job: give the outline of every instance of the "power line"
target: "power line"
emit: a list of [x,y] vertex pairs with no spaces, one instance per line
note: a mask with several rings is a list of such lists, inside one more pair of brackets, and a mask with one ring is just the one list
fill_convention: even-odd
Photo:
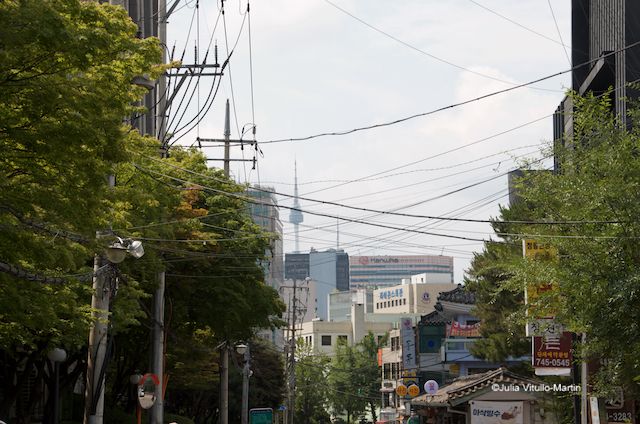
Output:
[[525,87],[562,75],[618,53],[639,45],[640,40],[617,50],[606,53],[599,57],[574,66],[566,70],[561,71],[510,87],[456,103],[441,107],[425,112],[415,114],[401,118],[392,121],[364,126],[342,131],[326,132],[299,138],[276,139],[260,142],[263,144],[267,144],[298,141],[304,141],[321,137],[330,136],[340,136],[377,128],[391,126],[417,118],[432,115],[443,111],[452,109],[489,98]]
[[[474,219],[456,218],[405,213],[372,209],[348,205],[335,202],[303,197],[298,197],[298,199],[326,205],[330,205],[358,211],[373,213],[380,215],[385,215],[459,222],[490,223],[495,221]],[[511,221],[500,221],[509,224],[544,225],[568,225],[591,224],[619,224],[624,222],[619,220],[566,221],[549,221],[513,220]],[[507,175],[514,170],[511,170],[486,179],[476,182],[444,194],[414,203],[406,207],[414,206],[447,196]],[[342,219],[349,221],[351,218],[340,217],[307,210],[303,210],[299,208],[278,205],[278,207],[326,217]],[[209,187],[205,188],[219,193],[233,196],[255,204],[263,204],[263,203],[239,194],[231,193]],[[168,166],[196,175],[218,181],[222,181],[214,177],[202,174],[171,164],[167,164]],[[259,187],[252,187],[252,189],[266,193],[279,195],[293,198],[297,196],[274,191]],[[191,183],[190,181],[171,176],[152,170],[146,169],[146,171],[155,173],[159,175],[183,182]],[[544,157],[532,163],[537,163],[549,157]],[[145,168],[138,165],[133,165],[137,168],[145,170]],[[162,159],[149,158],[158,161]],[[356,222],[361,223],[359,220],[353,220]]]
[[563,42],[559,30],[558,31],[560,37],[560,41],[554,39],[545,35],[526,26],[506,16],[501,14],[494,10],[473,0],[469,0],[470,2],[487,11],[515,25],[525,30],[548,40],[554,43],[562,45],[563,47],[567,47]]
[[567,47],[563,42],[561,33],[555,15],[552,5],[550,0],[547,0],[553,19],[555,26],[556,29],[560,39],[563,50],[568,61],[569,65],[571,65],[571,59],[567,51]]
[[[372,25],[337,5],[329,0],[323,0],[338,10],[354,19],[373,30],[421,54],[429,57],[443,63],[461,70],[467,72],[489,79],[510,85],[515,85],[516,83],[498,78],[461,66],[430,53],[427,52],[396,37]],[[536,87],[531,88],[549,91],[557,91],[555,90],[545,89]]]

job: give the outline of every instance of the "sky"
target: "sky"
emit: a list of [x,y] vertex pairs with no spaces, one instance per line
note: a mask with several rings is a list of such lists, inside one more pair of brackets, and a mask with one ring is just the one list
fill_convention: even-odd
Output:
[[[176,126],[184,108],[183,124],[195,117],[200,123],[176,142],[186,146],[197,145],[196,138],[223,138],[225,100],[231,101],[231,138],[252,139],[251,127],[255,123],[259,154],[249,147],[232,146],[231,158],[258,159],[255,171],[251,162],[232,162],[231,175],[239,182],[267,186],[284,195],[292,195],[296,162],[304,221],[300,227],[300,251],[340,247],[350,255],[398,255],[421,254],[454,256],[454,281],[460,284],[475,252],[482,252],[483,240],[496,239],[488,223],[470,223],[378,214],[319,202],[332,202],[354,207],[431,217],[454,217],[486,220],[499,215],[499,207],[508,205],[507,173],[527,158],[548,169],[553,163],[540,152],[552,139],[552,115],[570,83],[570,73],[473,101],[468,101],[570,69],[570,1],[497,0],[274,0],[252,1],[247,15],[247,1],[225,0],[223,20],[220,1],[181,0],[169,20],[167,45],[176,60],[185,52],[183,63],[193,63],[196,46],[201,60],[210,42],[217,45],[220,64],[227,58],[227,44],[233,52],[207,114],[197,114],[197,105],[204,106],[214,77],[202,77],[177,96],[171,112]],[[282,210],[284,252],[294,252],[294,235],[287,208]],[[336,136],[327,136],[295,141],[278,141],[351,130],[395,121],[421,114],[427,114],[393,124]],[[208,158],[222,158],[223,150],[205,143],[203,151]],[[281,206],[293,206],[292,198],[280,195],[278,201]],[[178,105],[183,92],[187,93],[181,110]],[[211,166],[223,167],[221,162],[210,161]]]

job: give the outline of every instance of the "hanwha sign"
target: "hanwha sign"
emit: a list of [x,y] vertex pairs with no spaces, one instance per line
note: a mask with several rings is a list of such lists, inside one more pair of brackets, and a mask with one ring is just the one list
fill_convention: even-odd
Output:
[[359,264],[364,265],[368,265],[369,263],[369,257],[367,256],[362,256],[358,258],[358,260]]

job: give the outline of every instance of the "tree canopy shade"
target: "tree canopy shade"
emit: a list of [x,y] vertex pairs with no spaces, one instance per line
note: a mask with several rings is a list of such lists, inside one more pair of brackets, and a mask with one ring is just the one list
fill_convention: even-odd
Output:
[[[137,75],[156,79],[161,72],[159,40],[136,38],[137,28],[122,8],[82,0],[7,0],[0,3],[0,195],[0,416],[5,417],[27,377],[19,369],[34,370],[38,383],[49,376],[46,352],[55,347],[65,347],[70,357],[63,367],[62,384],[72,388],[85,366],[87,337],[91,317],[90,302],[93,259],[111,240],[96,238],[96,230],[110,230],[119,236],[143,239],[146,253],[141,260],[120,263],[120,283],[109,323],[117,352],[108,376],[107,403],[114,407],[130,389],[128,378],[137,370],[147,370],[150,299],[159,269],[167,271],[167,370],[186,378],[197,371],[184,366],[192,359],[201,363],[216,360],[208,355],[220,340],[248,340],[257,328],[277,326],[283,306],[274,290],[265,284],[261,262],[274,235],[266,233],[251,221],[244,201],[236,195],[246,189],[224,177],[221,172],[207,168],[205,158],[197,152],[175,149],[168,159],[156,160],[159,141],[140,135],[125,118],[141,112],[135,105],[146,90],[130,83]],[[20,406],[20,420],[28,423],[31,404]],[[213,365],[204,383],[209,391],[217,372]],[[109,187],[107,175],[117,176],[116,187]],[[30,403],[40,399],[35,391]]]
[[[76,0],[10,0],[0,2],[0,158],[0,224],[2,231],[0,242],[0,344],[2,395],[0,414],[5,415],[24,379],[14,377],[18,363],[35,366],[43,376],[43,357],[51,347],[83,346],[88,332],[90,283],[76,279],[75,275],[89,273],[96,229],[107,227],[110,211],[107,205],[107,175],[116,163],[126,160],[128,147],[141,138],[123,124],[123,117],[130,115],[143,91],[129,83],[135,75],[157,76],[161,69],[153,65],[161,59],[157,40],[140,40],[135,37],[137,28],[119,8]],[[77,358],[73,349],[69,349],[71,358]]]

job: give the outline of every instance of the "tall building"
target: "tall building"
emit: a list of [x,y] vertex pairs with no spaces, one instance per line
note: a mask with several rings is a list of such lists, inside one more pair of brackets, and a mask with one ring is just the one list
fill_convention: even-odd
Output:
[[[612,101],[612,109],[622,120],[626,120],[626,98],[637,99],[640,95],[638,91],[629,86],[629,82],[634,82],[640,79],[640,45],[629,47],[640,41],[640,3],[636,0],[572,0],[572,61],[574,68],[572,75],[572,89],[581,95],[591,92],[597,96],[612,90],[609,95]],[[573,131],[573,103],[570,97],[565,97],[558,107],[554,115],[553,129],[556,146],[569,145]],[[556,161],[555,168],[558,172],[562,165]]]
[[326,321],[328,318],[328,298],[329,294],[335,291],[345,291],[349,289],[349,257],[347,253],[342,250],[331,249],[321,252],[313,249],[308,253],[289,253],[285,255],[285,278],[290,279],[303,280],[308,277],[314,281],[316,293],[317,305],[317,315],[316,317]]
[[282,240],[283,226],[280,219],[277,201],[272,187],[258,187],[247,190],[248,195],[260,203],[254,203],[249,205],[251,218],[255,223],[261,226],[264,230],[276,235],[277,237],[271,241],[269,250],[266,253],[268,262],[264,264],[265,268],[266,283],[278,291],[284,280],[283,251],[283,244]]
[[395,286],[401,284],[402,280],[417,274],[426,274],[424,283],[454,283],[453,258],[448,256],[412,255],[405,256],[349,256],[350,289],[357,289],[371,287],[375,288]]
[[[247,190],[247,194],[258,202],[249,204],[249,211],[253,221],[265,230],[278,236],[272,239],[269,248],[265,253],[266,261],[262,264],[264,269],[265,277],[265,283],[279,292],[284,280],[283,249],[282,235],[283,233],[283,226],[279,216],[279,211],[277,201],[273,193],[274,189],[270,187],[258,187]],[[282,330],[271,330],[265,329],[258,332],[258,336],[271,341],[278,346],[284,346],[284,340]]]

